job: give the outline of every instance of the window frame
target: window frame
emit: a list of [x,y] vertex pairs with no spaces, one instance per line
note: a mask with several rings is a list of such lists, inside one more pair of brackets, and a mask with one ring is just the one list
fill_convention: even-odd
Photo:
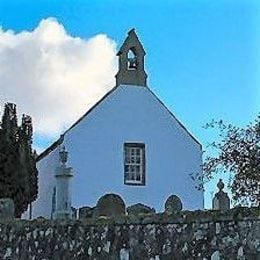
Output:
[[[123,160],[124,164],[124,184],[126,185],[141,186],[145,186],[146,182],[146,169],[145,150],[145,144],[143,143],[135,143],[127,142],[125,143],[124,144],[124,156]],[[131,148],[138,149],[140,149],[140,163],[136,162],[131,162],[131,155],[130,158],[130,162],[126,159],[130,157],[127,157],[127,147],[131,152]],[[134,173],[136,177],[131,180],[129,177],[129,172],[125,170],[127,166],[132,167],[130,166],[140,167],[140,180],[137,180],[137,172]],[[136,156],[135,160],[139,157],[137,156]]]

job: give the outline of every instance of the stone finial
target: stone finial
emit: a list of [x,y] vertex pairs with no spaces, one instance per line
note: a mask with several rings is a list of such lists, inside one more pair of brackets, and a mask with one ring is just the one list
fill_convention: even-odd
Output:
[[0,219],[10,219],[14,218],[14,214],[15,208],[13,200],[9,198],[1,198],[0,201]]
[[66,163],[68,159],[68,153],[65,148],[65,146],[63,146],[60,151],[59,154],[59,158],[60,162],[64,165],[66,165]]
[[219,179],[219,181],[217,185],[217,186],[219,189],[219,191],[222,191],[223,190],[225,185],[224,184],[222,180],[223,179]]
[[222,180],[223,179],[219,179],[217,186],[219,190],[215,195],[213,199],[213,209],[218,210],[226,210],[230,209],[230,199],[227,193],[223,191],[225,185],[224,184]]
[[165,203],[165,213],[169,213],[168,214],[180,212],[182,209],[182,203],[180,198],[176,195],[172,195],[168,197]]

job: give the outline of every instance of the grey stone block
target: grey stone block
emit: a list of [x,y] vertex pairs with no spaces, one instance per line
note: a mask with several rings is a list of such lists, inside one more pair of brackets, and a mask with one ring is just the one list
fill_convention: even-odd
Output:
[[10,219],[14,218],[14,214],[15,208],[13,200],[9,198],[3,198],[1,199],[0,200],[0,219]]

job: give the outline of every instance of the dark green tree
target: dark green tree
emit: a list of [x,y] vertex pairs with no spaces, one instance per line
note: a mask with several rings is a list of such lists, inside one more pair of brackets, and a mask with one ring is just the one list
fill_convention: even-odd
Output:
[[32,149],[32,122],[30,116],[23,115],[21,126],[18,126],[17,121],[16,108],[15,104],[7,103],[5,107],[0,130],[0,198],[8,197],[14,199],[15,209],[15,216],[20,217],[23,212],[27,209],[29,204],[36,199],[38,190],[37,181],[38,173],[36,167],[35,155]]
[[209,146],[216,151],[217,156],[210,156],[205,159],[203,164],[204,176],[203,175],[204,181],[207,181],[213,177],[217,172],[225,172],[231,174],[230,188],[232,193],[235,204],[246,206],[260,206],[260,114],[255,121],[244,128],[239,127],[229,124],[225,124],[222,120],[218,122],[214,121],[206,125],[206,128],[217,128],[219,132],[220,141],[214,142]]
[[13,198],[15,193],[15,187],[13,184],[15,180],[16,171],[17,171],[18,158],[17,135],[18,129],[17,122],[16,109],[15,105],[11,104],[6,104],[3,115],[1,124],[0,133],[0,197],[8,197]]

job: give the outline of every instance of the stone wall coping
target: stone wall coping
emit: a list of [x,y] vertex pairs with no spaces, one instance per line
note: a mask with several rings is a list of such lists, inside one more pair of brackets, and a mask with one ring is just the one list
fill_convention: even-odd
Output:
[[125,215],[113,217],[100,217],[91,219],[57,220],[52,220],[41,218],[30,220],[13,219],[11,220],[0,219],[0,225],[3,224],[18,225],[25,226],[30,225],[42,227],[46,226],[51,227],[66,225],[79,225],[88,226],[111,225],[136,225],[159,224],[182,224],[203,223],[214,222],[218,223],[223,222],[251,221],[260,221],[260,208],[236,208],[229,210],[222,211],[220,210],[208,210],[186,211],[182,211],[178,213],[174,214],[157,213],[157,214],[141,214],[137,216],[129,215]]

